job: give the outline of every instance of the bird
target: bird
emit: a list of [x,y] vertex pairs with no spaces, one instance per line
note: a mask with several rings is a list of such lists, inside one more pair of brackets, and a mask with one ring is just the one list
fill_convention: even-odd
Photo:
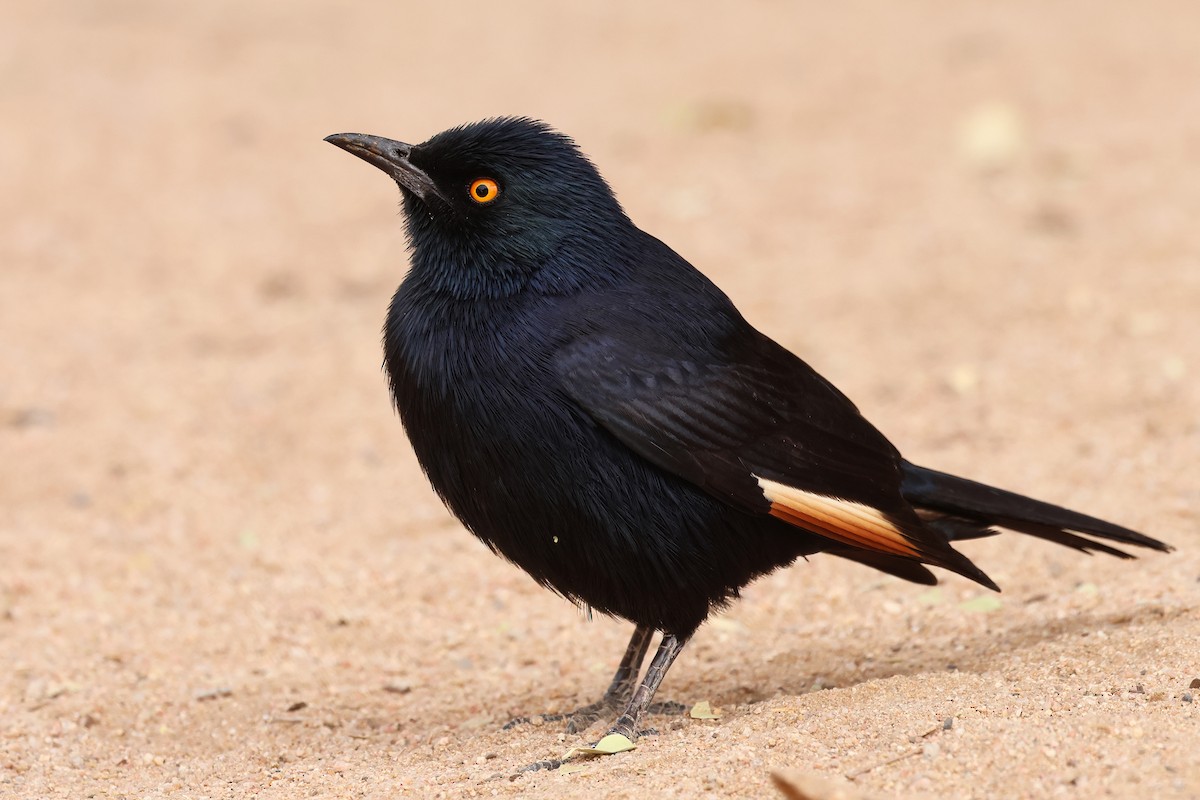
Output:
[[[635,629],[610,685],[599,700],[565,715],[570,733],[617,714],[609,732],[635,741],[664,676],[700,625],[755,579],[818,552],[840,557],[918,584],[937,584],[932,565],[998,591],[996,583],[952,544],[1009,531],[1083,551],[1133,558],[1112,543],[1169,552],[1171,546],[1139,532],[1078,512],[909,462],[845,395],[796,355],[753,327],[715,284],[667,245],[633,223],[596,167],[571,138],[535,118],[497,117],[449,128],[416,145],[371,135],[344,132],[324,139],[385,172],[400,187],[410,266],[390,302],[383,330],[384,365],[396,411],[431,487],[470,532],[545,587],[586,609],[631,622]],[[641,670],[655,634],[662,636],[643,677]]]

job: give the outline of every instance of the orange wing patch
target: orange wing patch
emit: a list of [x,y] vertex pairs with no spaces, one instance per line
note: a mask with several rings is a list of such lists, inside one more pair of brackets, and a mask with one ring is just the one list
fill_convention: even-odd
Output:
[[878,510],[856,502],[834,498],[810,492],[760,477],[754,476],[771,506],[770,514],[790,524],[813,531],[836,541],[864,549],[909,557],[922,558],[916,544],[899,528]]

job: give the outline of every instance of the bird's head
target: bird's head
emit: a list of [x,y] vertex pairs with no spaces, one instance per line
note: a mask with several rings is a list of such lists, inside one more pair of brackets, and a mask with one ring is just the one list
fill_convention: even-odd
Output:
[[449,286],[470,294],[507,294],[540,280],[549,284],[586,282],[578,256],[591,250],[593,270],[606,260],[593,258],[625,239],[630,223],[604,180],[571,139],[539,121],[512,117],[491,119],[446,130],[417,146],[364,134],[335,134],[325,139],[382,170],[395,180],[402,191],[415,272],[424,271]]

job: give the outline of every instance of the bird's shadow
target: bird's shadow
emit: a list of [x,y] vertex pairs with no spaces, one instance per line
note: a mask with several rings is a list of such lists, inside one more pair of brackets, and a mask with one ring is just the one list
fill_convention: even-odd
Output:
[[[660,699],[682,701],[687,708],[696,700],[707,699],[721,707],[752,705],[781,697],[800,697],[824,689],[845,689],[877,680],[913,675],[958,673],[977,674],[997,671],[997,654],[1017,654],[1060,639],[1150,624],[1163,624],[1195,612],[1196,608],[1147,605],[1132,610],[1103,613],[1083,611],[1055,619],[1034,619],[1006,625],[1002,622],[977,625],[959,634],[925,638],[912,636],[908,629],[887,628],[886,635],[880,625],[863,626],[863,637],[831,639],[797,635],[793,645],[775,649],[771,658],[760,655],[761,641],[746,641],[734,646],[714,645],[721,654],[708,660],[708,665],[677,684],[668,677]],[[564,711],[594,700],[603,687],[599,683],[574,695],[560,696],[546,709],[545,687],[537,682],[507,698],[508,715],[492,719],[498,725],[518,716]],[[475,711],[487,706],[481,703]]]
[[1099,614],[1084,611],[1060,619],[1031,620],[1000,629],[978,626],[958,636],[915,641],[907,635],[877,640],[867,647],[861,641],[832,643],[815,639],[805,649],[804,659],[790,658],[785,654],[770,661],[743,661],[745,668],[735,676],[709,684],[707,688],[717,702],[743,704],[761,702],[780,695],[799,696],[821,689],[848,688],[875,680],[930,673],[980,673],[996,670],[996,653],[1014,654],[1062,638],[1152,623],[1164,623],[1193,612],[1192,608],[1164,608],[1153,604],[1131,610]]

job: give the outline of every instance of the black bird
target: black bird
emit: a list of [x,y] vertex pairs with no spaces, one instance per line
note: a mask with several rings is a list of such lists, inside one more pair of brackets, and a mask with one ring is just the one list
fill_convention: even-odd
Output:
[[[385,364],[394,401],[416,454],[434,489],[469,530],[544,586],[580,605],[631,621],[637,626],[611,685],[600,701],[577,711],[570,730],[624,707],[611,732],[633,739],[665,673],[699,625],[753,579],[810,554],[826,552],[920,584],[937,583],[926,564],[948,569],[995,590],[996,584],[950,543],[1012,530],[1087,552],[1132,557],[1097,539],[1167,551],[1166,544],[1112,523],[908,462],[844,395],[799,358],[751,326],[719,289],[673,250],[632,223],[594,166],[569,138],[530,118],[500,118],[449,129],[416,146],[363,134],[334,134],[326,140],[381,169],[401,187],[412,266],[390,303],[384,331]],[[643,681],[636,681],[655,630],[663,636]]]

